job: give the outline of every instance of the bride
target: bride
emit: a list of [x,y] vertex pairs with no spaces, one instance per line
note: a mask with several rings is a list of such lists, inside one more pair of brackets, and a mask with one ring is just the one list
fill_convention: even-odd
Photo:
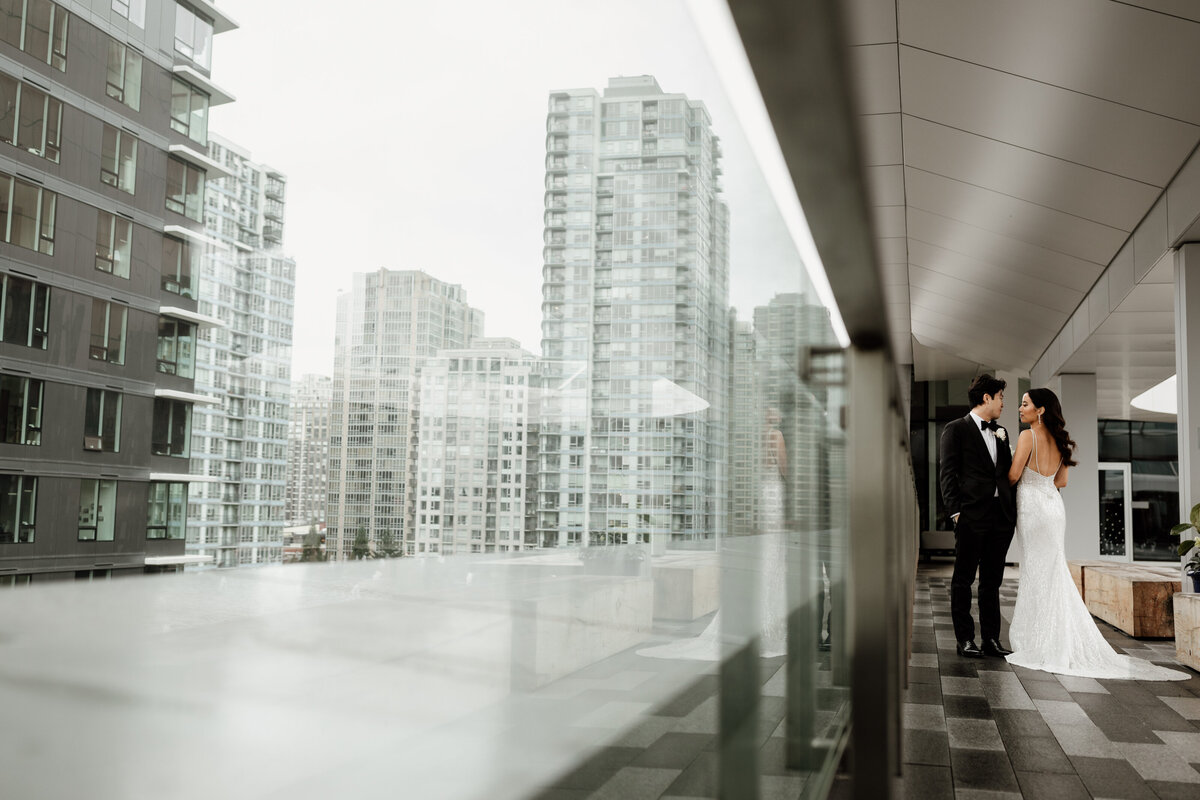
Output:
[[1112,679],[1187,680],[1191,674],[1161,667],[1141,659],[1118,654],[1102,636],[1075,587],[1065,557],[1065,508],[1058,490],[1066,485],[1068,469],[1076,464],[1071,457],[1075,444],[1067,433],[1059,402],[1052,390],[1041,388],[1026,392],[1019,408],[1020,421],[1031,426],[1020,434],[1009,474],[1010,483],[1016,484],[1017,513],[1016,532],[1023,549],[1017,598],[1010,629],[1010,642],[1014,652],[1006,657],[1010,664],[1071,676]]

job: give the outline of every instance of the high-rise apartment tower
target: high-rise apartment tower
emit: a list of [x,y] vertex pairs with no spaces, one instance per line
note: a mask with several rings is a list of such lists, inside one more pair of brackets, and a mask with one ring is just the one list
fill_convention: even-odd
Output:
[[287,458],[286,518],[289,525],[296,526],[325,522],[328,481],[328,455],[332,385],[332,379],[327,376],[308,374],[293,382],[291,394]]
[[653,77],[612,78],[602,94],[589,88],[550,93],[546,146],[542,348],[547,374],[546,405],[542,417],[539,531],[542,545],[625,543],[710,538],[724,527],[728,345],[728,210],[719,198],[720,150],[706,106],[681,94],[664,93]]
[[226,173],[209,184],[205,206],[205,229],[210,241],[205,251],[199,290],[200,310],[221,320],[224,326],[202,331],[197,347],[196,391],[212,399],[197,407],[193,424],[191,470],[198,478],[190,488],[187,551],[210,556],[217,567],[281,562],[284,519],[295,265],[281,250],[287,178],[277,170],[252,160],[243,148],[213,135],[208,143],[209,157]]
[[327,511],[327,551],[332,559],[350,558],[356,536],[361,532],[374,544],[389,540],[415,546],[413,485],[417,454],[417,382],[422,365],[442,349],[464,348],[483,333],[483,312],[468,305],[463,287],[441,281],[423,272],[382,270],[354,274],[352,290],[338,296],[329,457],[329,487]]
[[78,0],[65,4],[42,0],[0,3],[0,90],[5,110],[0,122],[0,372],[0,584],[55,579],[102,579],[115,575],[179,569],[188,559],[184,542],[193,407],[204,400],[194,392],[194,348],[198,327],[216,323],[197,311],[196,282],[207,181],[221,170],[205,154],[208,108],[233,99],[209,80],[213,36],[236,26],[210,2]]

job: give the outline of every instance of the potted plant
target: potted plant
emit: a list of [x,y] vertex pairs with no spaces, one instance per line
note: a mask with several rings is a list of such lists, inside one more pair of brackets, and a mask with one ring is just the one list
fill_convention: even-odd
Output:
[[1200,502],[1191,508],[1190,516],[1190,522],[1180,523],[1171,529],[1172,534],[1182,536],[1177,552],[1181,556],[1189,556],[1183,565],[1184,571],[1191,579],[1194,592],[1200,593]]

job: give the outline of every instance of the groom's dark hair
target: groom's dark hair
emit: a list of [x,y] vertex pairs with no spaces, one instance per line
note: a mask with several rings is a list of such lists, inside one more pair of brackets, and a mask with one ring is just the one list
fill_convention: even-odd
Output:
[[1006,381],[995,377],[987,372],[974,379],[968,390],[968,398],[972,408],[980,405],[983,401],[984,395],[994,396],[1006,387]]

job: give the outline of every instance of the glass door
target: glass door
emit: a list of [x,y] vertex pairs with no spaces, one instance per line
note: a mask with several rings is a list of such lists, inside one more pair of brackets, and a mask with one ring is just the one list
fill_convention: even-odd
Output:
[[1129,463],[1100,462],[1099,467],[1099,499],[1100,505],[1099,558],[1128,562],[1132,560],[1133,547],[1132,538],[1133,527],[1131,471]]

